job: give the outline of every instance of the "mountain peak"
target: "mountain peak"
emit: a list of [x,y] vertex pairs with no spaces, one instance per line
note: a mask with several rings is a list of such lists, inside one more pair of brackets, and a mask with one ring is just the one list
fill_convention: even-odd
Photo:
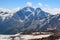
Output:
[[36,8],[36,10],[41,10],[41,8]]
[[[38,30],[46,30],[47,28],[52,26],[53,28],[55,28],[55,26],[52,26],[54,24],[54,25],[58,23],[59,24],[58,22],[60,22],[60,21],[56,20],[56,19],[59,19],[60,20],[58,17],[58,15],[56,16],[55,15],[52,16],[52,15],[49,14],[49,13],[46,12],[45,11],[41,10],[41,8],[37,8],[35,9],[33,7],[24,7],[24,8],[18,10],[18,11],[15,11],[15,10],[17,10],[17,9],[14,9],[14,11],[11,11],[6,13],[4,12],[5,10],[3,9],[3,11],[1,11],[1,13],[0,13],[0,26],[1,28],[0,28],[0,33],[3,34],[5,33],[5,34],[11,34],[11,33],[14,34],[14,33],[17,33],[17,31],[20,32],[22,31],[22,32],[25,32],[30,30],[33,29],[33,30],[37,30],[38,29]],[[54,20],[56,23],[53,22]],[[52,24],[52,22],[54,23]],[[48,25],[51,25],[51,26]],[[52,20],[52,19],[54,19]],[[48,23],[48,22],[50,22]],[[58,28],[56,27],[56,28]],[[2,13],[3,13],[3,14]],[[49,15],[49,16],[48,16]],[[60,17],[60,16],[59,16]],[[58,27],[59,28],[59,27]]]

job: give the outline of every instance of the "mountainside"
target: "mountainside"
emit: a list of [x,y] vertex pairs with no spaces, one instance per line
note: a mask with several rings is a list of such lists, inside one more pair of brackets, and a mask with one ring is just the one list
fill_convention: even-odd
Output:
[[0,13],[0,34],[14,34],[18,32],[26,32],[30,30],[34,30],[41,31],[47,30],[60,29],[59,25],[60,27],[60,14],[54,15],[51,14],[44,11],[39,8],[33,9],[35,8],[29,7],[25,7],[15,12],[8,10],[7,11],[2,9],[0,9],[1,10]]

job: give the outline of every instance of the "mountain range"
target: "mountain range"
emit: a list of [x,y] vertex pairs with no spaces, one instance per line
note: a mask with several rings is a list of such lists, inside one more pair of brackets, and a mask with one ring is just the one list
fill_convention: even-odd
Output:
[[32,7],[24,7],[24,8],[17,10],[19,11],[11,10],[11,11],[7,9],[8,10],[4,9],[0,9],[0,34],[15,34],[19,32],[26,32],[31,30],[42,31],[47,30],[60,29],[60,14],[53,15],[49,13],[44,11],[40,8],[36,8],[36,9]]

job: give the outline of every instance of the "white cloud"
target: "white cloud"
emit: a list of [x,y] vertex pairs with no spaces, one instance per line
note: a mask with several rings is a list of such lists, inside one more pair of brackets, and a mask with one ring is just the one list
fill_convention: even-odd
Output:
[[38,3],[38,6],[43,6],[43,4],[42,3]]
[[32,6],[32,3],[31,2],[27,2],[27,6]]
[[47,12],[54,15],[56,14],[60,14],[60,9],[58,8],[46,8],[42,9],[46,12]]
[[18,7],[17,8],[13,8],[11,11],[11,13],[14,13],[20,10],[22,8]]
[[44,5],[47,7],[50,5],[46,4]]
[[[0,18],[1,16],[3,21],[4,21],[6,17],[8,20],[8,18],[13,16],[14,12],[18,11],[19,9],[20,8],[12,9],[12,10],[4,8],[0,8],[0,12],[4,12],[0,14]],[[7,14],[4,13],[7,12]]]

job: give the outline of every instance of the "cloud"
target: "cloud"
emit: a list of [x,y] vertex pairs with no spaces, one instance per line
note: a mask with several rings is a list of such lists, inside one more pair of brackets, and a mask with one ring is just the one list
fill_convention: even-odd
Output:
[[28,6],[32,6],[32,3],[31,2],[27,2],[26,5]]
[[38,6],[43,6],[43,4],[42,3],[38,3]]
[[47,7],[50,5],[46,4],[44,5]]
[[11,13],[14,13],[22,9],[19,7],[16,8],[13,8],[11,11]]
[[56,14],[60,14],[60,8],[45,8],[43,9],[46,13],[47,12],[54,15]]

